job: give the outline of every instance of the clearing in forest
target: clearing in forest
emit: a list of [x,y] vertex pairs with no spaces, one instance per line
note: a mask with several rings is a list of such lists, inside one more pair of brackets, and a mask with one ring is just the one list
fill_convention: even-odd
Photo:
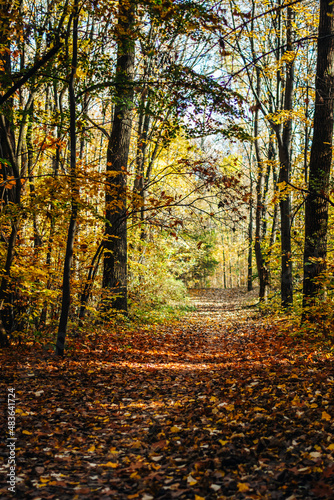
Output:
[[[16,422],[16,497],[27,499],[136,499],[140,500],[167,499],[193,500],[212,499],[306,499],[334,497],[334,376],[332,351],[309,339],[290,336],[288,325],[271,324],[271,320],[258,316],[256,309],[245,307],[253,297],[239,290],[192,291],[192,300],[198,309],[179,320],[165,325],[97,332],[96,337],[69,341],[69,350],[65,359],[59,361],[52,353],[35,346],[8,349],[1,352],[3,428],[7,426],[7,388],[15,388]],[[1,433],[0,464],[0,498],[12,498],[7,482],[9,448],[6,431]]]

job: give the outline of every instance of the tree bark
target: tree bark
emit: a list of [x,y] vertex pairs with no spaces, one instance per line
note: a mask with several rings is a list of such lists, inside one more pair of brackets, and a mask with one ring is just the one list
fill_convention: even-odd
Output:
[[79,326],[82,326],[83,322],[86,312],[87,308],[87,304],[93,287],[95,278],[97,273],[100,261],[104,247],[104,241],[98,247],[92,259],[87,278],[84,285],[83,290],[81,294],[80,300],[79,321]]
[[115,86],[116,101],[112,129],[108,144],[107,155],[106,210],[106,234],[103,276],[103,287],[106,293],[103,310],[107,311],[111,308],[127,312],[127,208],[126,204],[127,184],[127,169],[131,134],[133,97],[133,84],[135,49],[135,45],[133,29],[135,8],[133,4],[126,3],[121,0],[119,4],[118,25],[117,35],[118,39],[118,45]]
[[[19,167],[17,160],[16,149],[16,143],[13,122],[13,103],[12,98],[8,98],[3,104],[0,116],[0,157],[2,161],[0,165],[0,172],[4,182],[10,177],[16,180],[15,185],[10,188],[3,183],[0,189],[0,199],[4,202],[1,206],[1,210],[10,205],[19,205],[21,197],[21,185]],[[12,216],[11,225],[11,232],[7,244],[7,252],[3,275],[0,287],[0,345],[5,346],[9,344],[7,333],[11,332],[15,323],[13,305],[14,295],[10,285],[11,276],[10,278],[11,266],[13,261],[19,224],[19,212]],[[10,5],[3,5],[0,9],[0,13],[3,14],[0,24],[1,28],[0,43],[3,48],[0,52],[0,58],[1,64],[4,69],[3,76],[1,83],[5,89],[7,84],[11,82],[10,30],[10,25],[6,9],[10,10]]]
[[250,203],[249,214],[248,237],[248,256],[247,263],[248,261],[247,272],[247,291],[253,291],[253,188],[252,173],[250,168],[250,190],[251,194]]
[[71,295],[70,279],[73,256],[74,241],[76,232],[78,209],[78,199],[76,172],[76,101],[74,85],[77,67],[78,47],[78,4],[75,2],[73,16],[73,42],[72,65],[69,83],[70,130],[70,169],[71,191],[71,215],[69,225],[64,263],[62,291],[62,297],[61,312],[58,329],[58,333],[56,345],[56,355],[63,356],[70,305]]
[[[290,195],[287,188],[290,181],[291,167],[291,148],[292,126],[292,121],[290,118],[283,123],[283,131],[281,135],[281,126],[273,126],[273,130],[275,131],[278,143],[280,165],[279,178],[279,184],[285,186],[280,194],[281,235],[281,303],[284,308],[292,305],[293,301],[293,294],[291,236],[291,204]],[[294,61],[286,62],[286,76],[283,109],[287,111],[292,110],[292,104],[294,84]],[[292,38],[292,28],[293,12],[291,8],[288,8],[287,29],[287,51],[293,51]]]
[[321,290],[322,285],[316,280],[326,267],[328,217],[328,204],[327,200],[332,158],[333,124],[334,84],[334,4],[328,0],[320,0],[320,13],[318,37],[316,80],[315,84],[316,90],[314,121],[314,127],[309,168],[309,193],[306,198],[305,209],[305,232],[304,265],[303,300],[304,318],[306,314],[305,307],[314,303],[315,298]]
[[136,161],[136,168],[134,185],[133,189],[134,199],[134,222],[136,222],[137,216],[136,212],[139,208],[141,227],[141,240],[145,239],[144,223],[145,195],[145,186],[146,182],[145,175],[145,168],[146,152],[149,138],[148,137],[150,122],[150,95],[148,95],[146,103],[143,97],[140,109],[139,120],[137,144]]
[[[275,203],[274,208],[274,213],[273,213],[271,229],[270,236],[269,248],[267,257],[269,262],[271,257],[273,246],[276,240],[276,231],[277,227],[278,211],[278,205],[279,204]],[[273,164],[272,168],[273,178],[273,187],[275,193],[277,190],[277,174],[275,165]]]
[[[259,293],[259,298],[260,302],[266,301],[268,286],[268,271],[263,253],[263,227],[264,205],[263,201],[264,197],[264,177],[263,168],[264,164],[261,156],[258,137],[259,135],[259,128],[258,124],[259,120],[259,111],[257,106],[256,108],[254,118],[254,137],[255,153],[257,165],[256,194],[255,225],[255,238],[254,247],[260,288]],[[256,68],[256,78],[257,76],[256,92],[257,98],[260,99],[261,91],[261,80],[259,68]]]

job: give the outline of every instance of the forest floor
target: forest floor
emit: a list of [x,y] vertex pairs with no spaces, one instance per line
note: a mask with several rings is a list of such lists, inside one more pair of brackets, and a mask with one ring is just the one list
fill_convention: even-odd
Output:
[[[256,309],[248,306],[256,296],[240,291],[204,290],[192,293],[192,300],[197,309],[176,321],[166,324],[99,332],[87,338],[70,340],[67,356],[60,360],[39,345],[1,350],[1,380],[2,431],[0,437],[0,498],[47,499],[184,500],[235,499],[292,499],[334,498],[334,375],[333,352],[314,339],[292,336],[288,323],[259,316]],[[7,432],[7,404],[15,390],[15,442]],[[16,490],[13,496],[8,490],[8,463],[11,451],[15,452],[16,468]]]

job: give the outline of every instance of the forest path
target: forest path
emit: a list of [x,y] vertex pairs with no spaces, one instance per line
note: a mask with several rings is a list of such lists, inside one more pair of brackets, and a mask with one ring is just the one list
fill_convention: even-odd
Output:
[[197,309],[185,317],[191,324],[198,323],[199,327],[203,326],[212,331],[212,340],[216,338],[220,341],[224,338],[226,330],[232,326],[236,332],[239,323],[246,323],[257,315],[257,311],[256,307],[252,307],[258,302],[258,288],[248,293],[244,288],[224,289],[216,289],[209,288],[205,289],[190,289],[189,293],[191,304]]
[[191,301],[196,308],[196,313],[205,316],[209,316],[216,312],[218,317],[223,313],[226,318],[226,312],[240,311],[246,309],[248,306],[257,302],[258,294],[258,288],[254,289],[250,292],[246,292],[245,288],[221,289],[212,288],[198,289],[193,289],[195,288],[189,290]]
[[[334,384],[333,353],[327,352],[317,344],[290,338],[291,325],[278,329],[271,319],[258,319],[252,308],[245,308],[249,296],[241,291],[210,291],[192,292],[192,301],[197,303],[197,310],[174,322],[129,329],[125,327],[102,329],[83,339],[69,339],[67,357],[61,361],[38,346],[0,352],[2,402],[6,406],[8,388],[14,387],[16,396],[16,498],[52,500],[87,499],[141,500],[308,499],[334,497]],[[13,498],[7,489],[8,452],[6,436],[0,435],[0,498]],[[6,429],[8,417],[4,411],[0,416]]]

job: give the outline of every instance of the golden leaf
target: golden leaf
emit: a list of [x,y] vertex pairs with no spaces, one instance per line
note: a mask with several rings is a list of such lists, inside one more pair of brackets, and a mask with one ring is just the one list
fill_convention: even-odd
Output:
[[237,484],[239,492],[245,492],[249,491],[249,484],[247,483],[239,483]]
[[113,468],[117,468],[119,464],[117,463],[112,462],[108,462],[105,464],[101,464],[101,466],[109,467]]

